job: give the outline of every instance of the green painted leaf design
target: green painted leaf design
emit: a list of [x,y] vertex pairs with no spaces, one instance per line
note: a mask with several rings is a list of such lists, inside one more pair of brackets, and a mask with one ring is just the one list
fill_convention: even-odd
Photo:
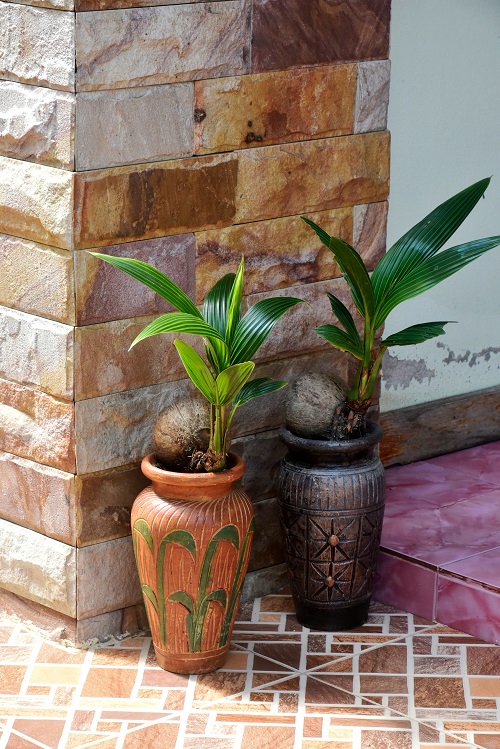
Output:
[[245,558],[254,533],[256,519],[252,518],[241,549],[238,558],[234,581],[230,594],[221,630],[219,642],[220,647],[226,645],[229,638],[229,631],[232,618],[241,593],[244,581],[244,576],[242,573]]
[[237,550],[239,547],[239,536],[238,529],[233,525],[228,525],[220,529],[214,536],[212,540],[224,540],[228,541],[234,545]]
[[192,614],[194,610],[194,602],[192,597],[185,591],[180,590],[173,593],[169,596],[168,600],[181,603],[188,611]]
[[137,534],[141,535],[146,542],[151,551],[153,552],[154,546],[154,541],[149,527],[146,521],[140,518],[135,522],[133,530],[133,535]]
[[205,600],[209,602],[214,601],[218,603],[225,609],[227,601],[227,595],[225,589],[217,589],[212,592],[207,596]]
[[156,595],[153,590],[150,586],[146,584],[142,584],[141,587],[143,594],[149,599],[153,606],[157,614],[159,613],[158,601],[157,600]]

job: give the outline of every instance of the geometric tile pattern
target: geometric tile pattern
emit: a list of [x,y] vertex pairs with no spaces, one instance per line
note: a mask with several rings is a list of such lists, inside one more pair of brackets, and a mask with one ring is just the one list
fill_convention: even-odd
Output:
[[439,621],[493,643],[500,642],[500,441],[408,465],[389,468],[386,472],[387,499],[375,591],[375,597],[387,603]]
[[149,637],[134,637],[78,651],[44,639],[24,626],[6,619],[0,620],[0,749],[86,749],[316,749],[498,749],[500,745],[500,649],[452,629],[375,602],[365,625],[349,632],[319,632],[302,627],[294,616],[291,596],[275,595],[244,603],[239,611],[225,668],[209,675],[185,676],[165,672],[156,665]]

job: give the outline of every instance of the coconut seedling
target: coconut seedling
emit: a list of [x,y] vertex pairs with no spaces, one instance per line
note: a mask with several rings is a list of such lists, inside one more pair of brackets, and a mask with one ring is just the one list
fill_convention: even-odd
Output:
[[335,403],[328,429],[314,436],[329,439],[342,439],[364,435],[367,415],[384,354],[389,347],[417,344],[444,334],[444,327],[451,321],[435,321],[416,324],[382,339],[381,330],[390,312],[402,303],[430,289],[494,247],[500,244],[500,235],[472,241],[439,251],[463,222],[481,198],[490,182],[489,178],[477,182],[440,205],[399,239],[379,261],[371,276],[358,252],[342,239],[331,236],[308,218],[302,217],[334,255],[348,284],[357,313],[358,325],[347,307],[333,294],[328,294],[332,310],[339,324],[324,324],[315,331],[335,348],[351,354],[358,362],[354,379],[346,389],[345,396]]
[[[282,315],[302,300],[290,297],[272,297],[259,301],[242,314],[242,300],[244,273],[244,259],[242,258],[237,272],[224,275],[208,293],[200,310],[184,291],[162,272],[142,261],[92,252],[94,256],[120,269],[166,299],[177,311],[164,314],[155,319],[140,332],[132,343],[131,347],[151,336],[163,333],[176,333],[198,336],[203,340],[205,359],[183,339],[175,339],[174,344],[189,378],[208,404],[205,410],[202,402],[184,400],[162,414],[155,430],[155,447],[169,470],[185,470],[193,472],[217,472],[225,469],[230,445],[232,424],[237,409],[255,398],[271,393],[285,386],[286,382],[265,377],[250,379],[255,366],[252,359]],[[207,421],[204,430],[203,421],[205,412]],[[162,438],[169,443],[162,445]]]

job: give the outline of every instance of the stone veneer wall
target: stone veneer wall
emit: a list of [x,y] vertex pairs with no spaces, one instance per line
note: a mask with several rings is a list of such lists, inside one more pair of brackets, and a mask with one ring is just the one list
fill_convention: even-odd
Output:
[[[176,0],[55,0],[33,0],[22,3],[0,2],[0,449],[0,604],[59,636],[79,641],[142,626],[144,619],[131,545],[129,511],[134,497],[144,484],[137,462],[149,451],[152,422],[161,408],[191,390],[168,337],[155,337],[127,353],[132,337],[165,306],[153,294],[85,252],[86,248],[107,247],[107,252],[144,259],[169,274],[199,301],[221,273],[236,269],[241,253],[246,254],[246,298],[251,304],[278,289],[309,301],[288,314],[259,353],[259,374],[291,378],[306,370],[347,369],[345,359],[322,343],[312,328],[331,317],[325,291],[329,289],[346,298],[335,262],[298,218],[302,212],[356,245],[371,266],[384,251],[389,171],[389,136],[385,130],[389,78],[388,51],[390,0],[229,0],[183,4]],[[276,514],[276,466],[284,451],[277,438],[284,394],[280,392],[240,412],[234,445],[249,464],[244,484],[256,505],[257,533],[251,564],[250,584],[276,580],[282,558]]]

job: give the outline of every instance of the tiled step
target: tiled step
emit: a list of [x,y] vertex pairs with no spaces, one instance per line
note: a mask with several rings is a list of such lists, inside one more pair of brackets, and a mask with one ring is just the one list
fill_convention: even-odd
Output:
[[387,469],[387,501],[375,592],[378,600],[451,626],[490,642],[500,643],[500,441],[408,465]]

